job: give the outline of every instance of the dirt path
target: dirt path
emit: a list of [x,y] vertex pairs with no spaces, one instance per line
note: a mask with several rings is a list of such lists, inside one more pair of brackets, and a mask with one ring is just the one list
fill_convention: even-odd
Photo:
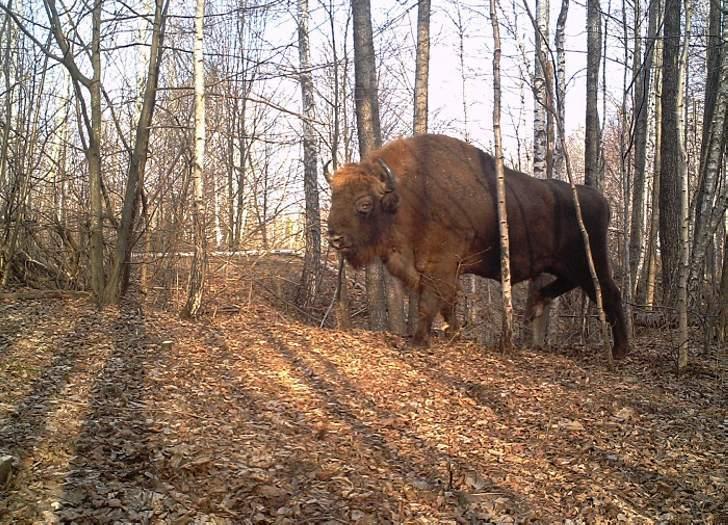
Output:
[[[404,351],[395,338],[360,332],[344,334],[284,321],[276,312],[261,306],[242,313],[188,324],[161,312],[143,312],[133,305],[98,312],[82,300],[45,299],[0,304],[0,452],[14,455],[18,464],[12,480],[0,495],[0,521],[8,523],[523,523],[613,523],[725,523],[728,412],[719,370],[676,380],[658,358],[658,341],[638,340],[638,351],[614,374],[608,374],[588,356],[520,351],[508,357],[465,343],[435,347],[429,352]],[[173,340],[172,349],[162,349],[162,340]]]

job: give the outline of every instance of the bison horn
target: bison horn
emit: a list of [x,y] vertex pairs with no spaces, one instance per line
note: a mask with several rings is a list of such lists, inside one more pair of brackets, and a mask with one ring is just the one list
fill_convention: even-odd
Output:
[[394,191],[395,185],[395,178],[393,173],[391,169],[388,165],[381,157],[378,161],[382,167],[386,176],[385,184],[388,192]]
[[324,166],[323,171],[324,176],[328,184],[331,185],[331,178],[332,174],[329,168],[333,160],[332,158],[331,160],[327,161]]

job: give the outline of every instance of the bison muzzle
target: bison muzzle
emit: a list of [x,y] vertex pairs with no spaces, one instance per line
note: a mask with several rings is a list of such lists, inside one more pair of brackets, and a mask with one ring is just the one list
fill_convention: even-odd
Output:
[[[329,243],[355,268],[361,268],[380,256],[390,273],[419,294],[418,324],[413,339],[414,344],[427,345],[433,319],[439,311],[453,333],[458,329],[455,311],[458,276],[468,273],[500,280],[500,255],[497,213],[495,164],[493,157],[460,140],[440,135],[421,135],[394,141],[371,153],[362,162],[342,166],[331,176],[332,200],[328,224]],[[560,181],[538,179],[506,168],[506,181],[511,271],[513,284],[548,273],[557,278],[540,289],[529,307],[530,317],[542,316],[544,304],[579,286],[595,301],[595,295],[569,184]],[[608,318],[612,328],[615,359],[624,357],[629,349],[620,292],[611,276],[607,247],[607,231],[610,213],[607,201],[596,189],[578,185],[578,194]]]

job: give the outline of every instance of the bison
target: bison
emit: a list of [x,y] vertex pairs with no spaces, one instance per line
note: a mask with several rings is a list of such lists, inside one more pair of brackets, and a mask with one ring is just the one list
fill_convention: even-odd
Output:
[[[373,152],[360,162],[343,165],[329,179],[332,191],[328,230],[328,241],[354,268],[361,268],[380,256],[389,272],[419,294],[418,320],[412,343],[427,346],[433,318],[440,311],[452,333],[458,330],[455,309],[458,275],[469,273],[500,280],[500,255],[494,157],[458,139],[440,135],[420,135],[396,140]],[[595,293],[578,224],[570,186],[562,181],[538,179],[506,168],[506,183],[512,281],[516,283],[548,273],[557,278],[539,289],[529,309],[529,317],[536,320],[543,315],[544,306],[557,297],[579,286],[595,301]],[[595,268],[603,295],[605,311],[613,332],[615,358],[623,358],[629,350],[620,292],[611,276],[607,248],[607,231],[610,214],[607,200],[592,187],[577,186],[584,222],[589,235]]]

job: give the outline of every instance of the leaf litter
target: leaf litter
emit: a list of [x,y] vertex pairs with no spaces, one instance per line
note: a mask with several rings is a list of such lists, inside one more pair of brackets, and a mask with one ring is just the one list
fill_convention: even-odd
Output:
[[715,373],[674,378],[654,334],[638,339],[636,352],[613,374],[603,369],[598,354],[566,348],[553,352],[520,350],[508,356],[466,341],[436,345],[428,350],[410,350],[396,337],[357,330],[347,333],[318,329],[284,318],[270,306],[254,304],[193,322],[132,303],[99,311],[82,298],[49,298],[0,302],[0,456],[12,457],[13,470],[0,492],[0,521],[4,523],[325,524],[352,523],[726,523],[726,438],[728,434],[724,368],[707,361]]

